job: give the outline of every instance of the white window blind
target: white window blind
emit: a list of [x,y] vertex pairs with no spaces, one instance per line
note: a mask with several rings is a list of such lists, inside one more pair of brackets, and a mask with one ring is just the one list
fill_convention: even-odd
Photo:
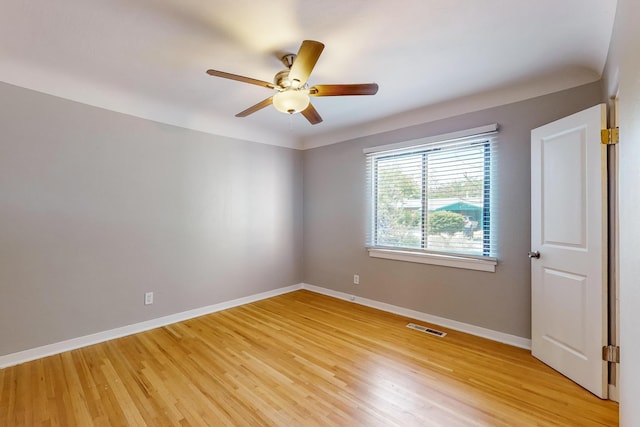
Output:
[[472,257],[495,257],[495,245],[492,230],[492,175],[494,151],[494,141],[491,137],[497,130],[497,124],[462,132],[382,147],[382,149],[366,149],[369,201],[369,218],[368,247],[373,248],[393,249]]

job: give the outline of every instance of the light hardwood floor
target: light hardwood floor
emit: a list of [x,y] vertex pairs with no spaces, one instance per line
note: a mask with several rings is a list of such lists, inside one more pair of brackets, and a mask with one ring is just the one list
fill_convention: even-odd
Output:
[[600,400],[533,358],[528,351],[442,328],[448,335],[442,339],[406,328],[409,319],[306,291],[295,292],[179,323],[173,325],[0,370],[0,426],[270,426],[408,426],[419,425],[460,426],[527,426],[532,425],[589,426],[614,426],[618,424],[618,404]]

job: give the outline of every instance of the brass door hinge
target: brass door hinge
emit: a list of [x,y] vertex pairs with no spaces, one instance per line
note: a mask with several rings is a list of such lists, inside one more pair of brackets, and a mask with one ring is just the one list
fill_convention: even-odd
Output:
[[603,360],[608,362],[615,363],[620,363],[620,347],[611,345],[610,345],[602,347],[603,353],[602,351]]
[[616,144],[619,142],[619,129],[617,126],[616,128],[608,129],[602,129],[601,132],[601,143],[605,145],[609,145]]

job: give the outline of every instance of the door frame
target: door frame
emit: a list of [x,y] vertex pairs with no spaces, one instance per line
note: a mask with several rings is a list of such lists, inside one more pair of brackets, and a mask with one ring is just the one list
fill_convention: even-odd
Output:
[[[618,209],[618,150],[616,144],[612,144],[607,147],[608,215],[608,304],[608,345],[619,346],[620,340],[620,309],[619,286],[619,232]],[[620,373],[619,364],[609,362],[608,399],[619,402],[619,389]],[[618,94],[608,102],[608,122],[609,128],[619,128],[619,119]]]

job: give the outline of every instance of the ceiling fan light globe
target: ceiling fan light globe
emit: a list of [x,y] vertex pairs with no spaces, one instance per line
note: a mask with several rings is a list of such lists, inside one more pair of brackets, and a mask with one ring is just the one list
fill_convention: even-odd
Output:
[[276,109],[281,112],[291,114],[300,112],[307,108],[310,102],[308,94],[306,92],[297,90],[287,90],[276,93],[273,97],[273,104]]

